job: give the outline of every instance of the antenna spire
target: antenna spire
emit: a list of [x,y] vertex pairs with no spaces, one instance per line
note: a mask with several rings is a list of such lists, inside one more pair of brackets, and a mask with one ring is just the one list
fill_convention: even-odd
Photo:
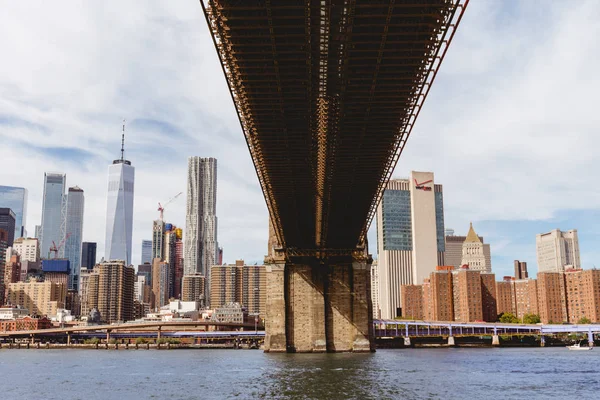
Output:
[[122,135],[121,152],[121,161],[124,161],[124,145],[125,127],[125,119],[123,119],[122,131]]

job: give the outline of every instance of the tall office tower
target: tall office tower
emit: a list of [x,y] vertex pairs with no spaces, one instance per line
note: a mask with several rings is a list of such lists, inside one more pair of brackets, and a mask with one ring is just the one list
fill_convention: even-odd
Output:
[[12,250],[20,256],[21,268],[20,277],[21,281],[26,281],[29,273],[37,273],[40,269],[40,255],[39,240],[35,238],[17,238],[13,244]]
[[482,308],[483,314],[483,320],[487,322],[496,322],[498,313],[497,310],[497,296],[496,287],[495,274],[489,273],[480,273],[481,281]]
[[152,263],[152,240],[142,240],[141,262],[141,264]]
[[68,289],[78,291],[79,289],[79,279],[82,262],[82,242],[84,211],[84,191],[80,188],[76,186],[68,189],[66,213],[66,234],[68,237],[64,245],[64,258],[69,259],[71,267],[68,286]]
[[161,260],[165,259],[164,241],[165,231],[165,225],[164,221],[160,220],[154,220],[153,223],[152,249],[152,260],[157,258]]
[[81,270],[85,269],[92,270],[96,264],[96,259],[97,243],[93,242],[82,242],[81,261]]
[[536,235],[536,247],[538,268],[538,272],[563,272],[567,269],[580,269],[580,256],[577,230],[570,230],[565,232],[555,229],[546,233]]
[[7,239],[8,246],[12,246],[15,238],[16,238],[15,233],[15,213],[9,208],[0,208],[0,229],[4,229],[7,233],[8,236]]
[[64,226],[63,209],[65,193],[66,179],[66,174],[44,173],[44,187],[42,205],[42,219],[40,232],[41,240],[40,251],[42,259],[48,257],[53,242],[57,245],[63,240]]
[[409,180],[390,180],[377,209],[377,220],[379,287],[381,315],[382,319],[391,319],[400,315],[401,301],[401,285],[419,284],[439,265],[444,265],[444,253],[445,249],[444,230],[443,198],[442,185],[434,184],[434,175],[430,172],[417,172],[413,171]]
[[474,270],[489,273],[491,273],[491,265],[487,264],[484,249],[484,245],[475,232],[471,223],[467,236],[462,246],[462,256],[461,265],[468,265],[470,270]]
[[[20,274],[21,266],[19,254],[15,254],[11,256],[8,260],[8,256],[5,263],[3,276],[0,276],[0,304],[4,304],[4,300],[8,294],[4,292],[8,284],[12,283],[16,283],[20,281]],[[1,271],[1,265],[0,268]]]
[[[446,266],[453,266],[454,268],[458,268],[462,265],[463,249],[463,245],[466,239],[466,236],[454,236],[454,230],[446,230],[444,261]],[[485,242],[483,236],[477,236],[479,240],[483,245],[483,251],[486,265],[491,272],[491,255],[490,244]],[[448,231],[453,232],[450,236]]]
[[184,252],[184,275],[190,275],[198,272],[206,277],[206,290],[207,298],[210,298],[210,267],[216,263],[218,250],[217,233],[216,201],[217,177],[217,160],[213,158],[189,157],[188,164],[187,203],[186,208],[186,228]]
[[527,263],[518,260],[514,260],[514,269],[515,273],[514,275],[515,279],[527,279],[528,277]]
[[177,299],[181,299],[181,280],[183,276],[183,252],[182,229],[168,223],[165,225],[164,244],[164,261],[168,262],[172,281],[170,285],[170,297]]
[[563,272],[538,272],[537,277],[538,301],[539,313],[541,322],[545,324],[554,323],[560,324],[568,321],[566,298],[565,277]]
[[124,124],[123,129],[121,152],[121,158],[113,161],[112,165],[109,166],[109,173],[107,203],[105,253],[105,260],[124,260],[127,266],[131,264],[133,212],[135,170],[130,161],[124,158]]
[[27,205],[28,193],[27,189],[19,187],[5,186],[0,186],[0,207],[10,208],[15,214],[15,231],[14,238],[27,237],[26,224]]
[[600,321],[600,270],[579,270],[568,270],[565,274],[567,298],[567,303],[569,322],[574,324],[584,317],[596,323]]
[[[98,279],[97,306],[102,321],[109,323],[120,321],[125,322],[133,319],[134,284],[135,278],[135,272],[133,268],[125,265],[123,260],[115,262],[111,261],[101,262],[96,268],[99,277]],[[89,298],[91,291],[88,294],[88,304]]]
[[35,228],[34,237],[40,241],[40,246],[41,244],[41,225],[35,225]]
[[454,320],[462,322],[470,322],[483,320],[483,314],[480,271],[476,270],[472,270],[467,267],[462,267],[461,269],[452,271],[453,304],[454,308]]
[[[80,316],[88,316],[92,308],[97,308],[97,301],[98,279],[98,271],[95,272],[91,269],[82,269],[80,277],[79,293],[80,299]],[[96,304],[91,304],[88,302],[90,290],[95,293]]]

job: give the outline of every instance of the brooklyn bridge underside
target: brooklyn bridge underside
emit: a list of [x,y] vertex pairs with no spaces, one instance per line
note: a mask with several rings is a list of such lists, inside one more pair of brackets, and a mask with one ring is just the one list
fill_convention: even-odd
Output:
[[269,271],[266,351],[373,351],[371,327],[370,272],[371,258],[366,247],[366,233],[384,189],[402,152],[469,0],[200,0],[204,11],[271,216],[271,234],[266,262]]

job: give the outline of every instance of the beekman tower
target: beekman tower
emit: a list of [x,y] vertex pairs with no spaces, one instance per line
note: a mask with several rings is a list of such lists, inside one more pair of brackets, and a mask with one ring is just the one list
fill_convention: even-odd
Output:
[[218,250],[217,233],[216,200],[217,170],[217,160],[213,158],[190,157],[188,161],[188,175],[186,220],[184,266],[184,275],[200,273],[206,277],[206,298],[209,298],[210,278],[210,267],[216,264]]
[[131,265],[132,236],[133,214],[134,186],[135,170],[130,161],[124,158],[124,131],[125,125],[123,124],[122,142],[121,151],[121,158],[113,161],[109,168],[108,190],[107,201],[106,238],[105,258],[108,260],[122,260],[126,261],[127,265]]

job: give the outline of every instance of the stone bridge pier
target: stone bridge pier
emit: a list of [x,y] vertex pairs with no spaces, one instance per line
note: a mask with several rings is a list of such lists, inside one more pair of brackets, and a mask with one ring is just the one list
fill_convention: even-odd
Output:
[[307,256],[290,256],[283,251],[275,251],[265,259],[267,288],[265,352],[367,352],[374,351],[370,278],[371,256],[354,254],[323,257]]

